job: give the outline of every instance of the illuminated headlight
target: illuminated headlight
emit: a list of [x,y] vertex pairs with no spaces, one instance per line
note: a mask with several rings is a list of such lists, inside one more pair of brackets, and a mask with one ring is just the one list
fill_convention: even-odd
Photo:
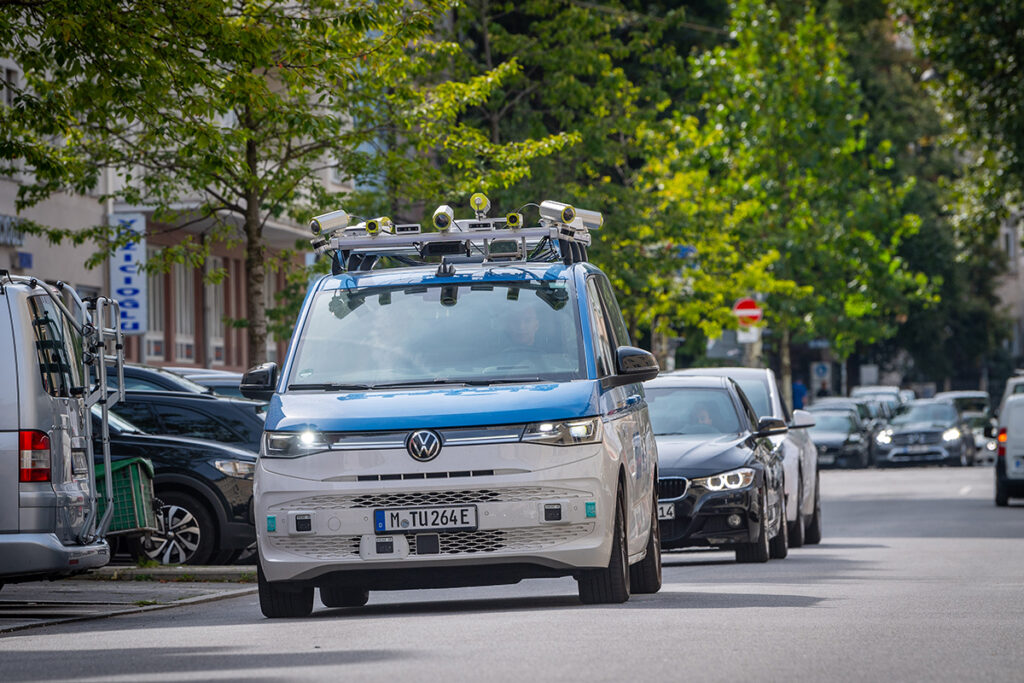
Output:
[[218,460],[213,463],[215,468],[224,474],[233,477],[244,478],[252,475],[255,468],[255,462],[232,460]]
[[528,424],[521,441],[560,446],[570,446],[598,442],[602,437],[602,423],[599,417],[578,420],[545,422]]
[[711,491],[734,490],[744,488],[748,486],[753,482],[755,475],[755,469],[745,467],[708,477],[693,479],[691,484]]
[[268,457],[297,457],[329,449],[329,445],[322,434],[309,430],[299,432],[266,432],[264,436],[264,443],[263,456]]
[[985,445],[986,450],[993,451],[997,450],[997,442],[994,440],[988,440]]
[[943,433],[942,437],[944,441],[955,441],[961,438],[961,433],[959,429],[954,427],[947,430]]
[[891,429],[886,429],[879,433],[876,437],[876,442],[880,444],[890,444],[892,441],[892,437],[893,433]]

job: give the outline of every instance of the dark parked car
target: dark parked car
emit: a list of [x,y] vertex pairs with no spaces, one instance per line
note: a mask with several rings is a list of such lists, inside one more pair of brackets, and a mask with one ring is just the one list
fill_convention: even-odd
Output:
[[[111,412],[109,422],[111,455],[113,459],[144,457],[154,465],[154,494],[163,503],[157,518],[158,532],[138,544],[136,553],[163,564],[219,564],[233,561],[256,540],[252,517],[253,474],[256,458],[253,453],[226,445],[195,439],[149,435]],[[94,430],[99,440],[99,420],[94,414]]]
[[974,437],[971,427],[965,421],[952,402],[933,399],[920,399],[901,406],[890,422],[890,426],[879,434],[876,439],[878,464],[940,463],[961,466],[973,465],[976,457]]
[[738,385],[730,378],[676,375],[659,377],[646,384],[646,395],[659,453],[659,514],[662,549],[703,546],[734,550],[738,562],[762,562],[788,555],[782,451],[772,446],[767,437],[788,431],[784,420],[772,417],[759,418]]
[[237,446],[254,452],[258,451],[264,425],[262,410],[265,406],[262,402],[214,396],[209,394],[193,394],[178,392],[128,391],[124,400],[113,409],[118,415],[147,433],[204,439]]
[[848,410],[830,410],[821,409],[814,411],[816,423],[809,431],[818,451],[818,462],[821,467],[837,466],[854,467],[866,467],[869,461],[868,442],[861,425],[854,414]]
[[186,374],[186,378],[209,389],[216,395],[237,398],[242,398],[240,386],[242,377],[241,373],[229,372],[212,372],[198,375]]
[[126,390],[177,392],[196,394],[207,394],[212,392],[209,388],[188,379],[177,373],[160,368],[150,366],[133,364],[125,364],[124,369],[124,385]]

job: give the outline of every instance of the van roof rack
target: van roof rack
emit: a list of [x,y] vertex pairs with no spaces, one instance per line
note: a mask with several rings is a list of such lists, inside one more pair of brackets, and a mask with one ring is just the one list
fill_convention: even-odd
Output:
[[316,254],[332,254],[332,273],[363,272],[373,269],[383,257],[405,265],[427,265],[430,257],[441,257],[446,272],[453,272],[454,264],[480,262],[553,262],[560,259],[567,265],[586,261],[591,240],[590,230],[600,228],[604,219],[599,212],[580,209],[559,202],[544,201],[537,205],[540,215],[538,223],[529,227],[525,226],[522,214],[517,212],[501,217],[487,217],[490,203],[484,195],[476,193],[469,200],[477,215],[472,219],[455,219],[453,209],[447,205],[438,206],[431,218],[435,232],[423,233],[419,224],[394,224],[389,217],[372,218],[350,226],[350,216],[343,209],[314,217],[309,224],[314,236],[311,242]]

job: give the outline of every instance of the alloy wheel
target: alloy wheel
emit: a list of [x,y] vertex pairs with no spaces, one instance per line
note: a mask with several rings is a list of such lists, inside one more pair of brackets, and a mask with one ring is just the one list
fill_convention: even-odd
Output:
[[199,522],[188,509],[175,505],[163,505],[157,517],[157,531],[141,543],[142,550],[146,557],[162,564],[184,564],[194,555],[202,540],[202,533]]

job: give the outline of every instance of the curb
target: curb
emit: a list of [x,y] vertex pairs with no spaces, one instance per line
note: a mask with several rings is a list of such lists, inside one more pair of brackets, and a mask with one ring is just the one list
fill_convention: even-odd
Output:
[[256,579],[256,566],[164,566],[152,567],[108,566],[93,570],[88,573],[68,578],[75,580],[111,581],[153,581],[254,583]]
[[135,614],[169,609],[177,607],[216,601],[258,593],[258,589],[255,585],[247,588],[237,589],[214,595],[200,596],[180,600],[165,604],[127,607],[119,610],[98,614],[86,615],[56,619],[44,622],[7,627],[0,627],[0,634],[4,634],[37,628],[79,622],[104,619],[122,615]]

